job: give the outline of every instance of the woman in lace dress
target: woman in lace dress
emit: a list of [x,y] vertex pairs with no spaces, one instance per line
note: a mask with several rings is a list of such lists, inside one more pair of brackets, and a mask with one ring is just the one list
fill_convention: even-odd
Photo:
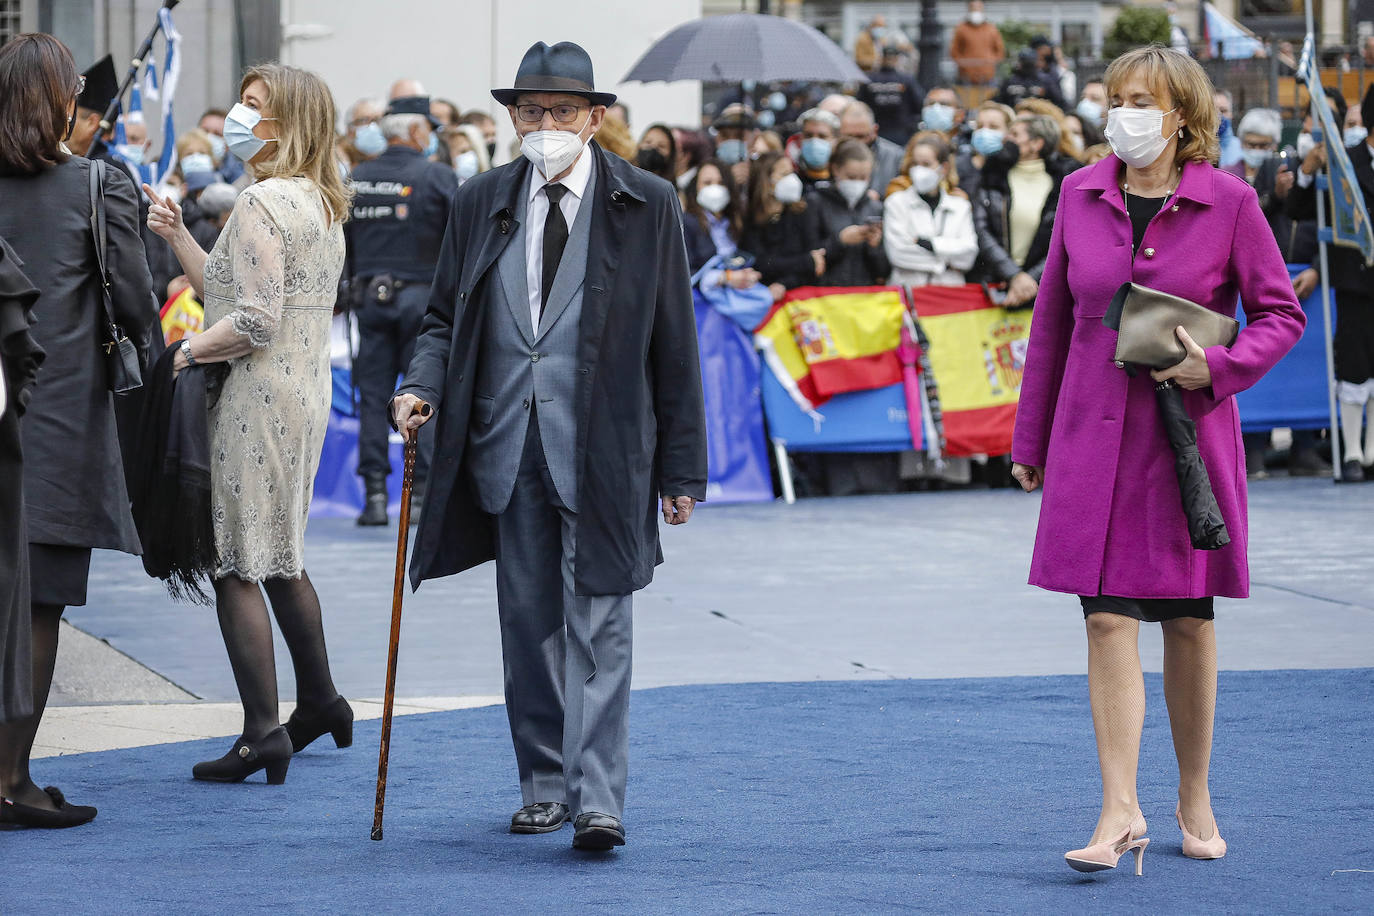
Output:
[[[352,710],[335,688],[327,659],[319,599],[304,569],[304,533],[330,406],[329,327],[344,256],[342,224],[348,213],[348,194],[332,161],[335,117],[331,94],[318,76],[293,68],[269,64],[248,70],[241,83],[241,101],[229,114],[224,131],[231,150],[249,165],[257,181],[240,195],[229,222],[208,258],[186,229],[176,202],[154,198],[148,225],[169,242],[206,310],[208,331],[183,343],[173,365],[177,371],[189,364],[223,364],[211,371],[223,379],[218,399],[210,409],[212,511],[219,566],[215,582],[217,613],[244,708],[244,733],[226,756],[194,767],[196,779],[234,783],[263,768],[270,782],[282,782],[292,753],[329,731],[340,748],[351,743]],[[297,711],[280,727],[272,632],[264,589],[292,658],[297,684]]]

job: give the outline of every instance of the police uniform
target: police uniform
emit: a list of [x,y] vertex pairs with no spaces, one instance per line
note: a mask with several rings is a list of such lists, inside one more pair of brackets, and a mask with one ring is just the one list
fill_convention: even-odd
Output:
[[[353,193],[352,218],[345,228],[348,241],[352,296],[359,333],[359,349],[352,371],[358,392],[360,420],[359,473],[367,483],[369,506],[379,491],[385,509],[385,482],[390,470],[388,405],[398,377],[408,364],[428,303],[434,272],[458,182],[452,169],[428,159],[425,153],[403,144],[393,144],[377,158],[359,164],[352,172]],[[386,114],[429,114],[428,97],[394,99]],[[425,478],[433,448],[431,435],[421,435],[416,471],[417,487]],[[359,523],[385,524],[385,517],[368,519],[367,510]]]

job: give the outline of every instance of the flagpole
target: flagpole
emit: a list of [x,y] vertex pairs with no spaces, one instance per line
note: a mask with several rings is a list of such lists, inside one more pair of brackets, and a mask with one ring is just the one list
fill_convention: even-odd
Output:
[[[1324,339],[1327,373],[1333,482],[1340,481],[1342,458],[1336,388],[1333,339],[1333,326],[1326,233],[1326,198],[1321,187],[1314,187],[1317,215],[1317,229],[1320,284],[1325,335]],[[1310,111],[1314,130],[1322,131],[1322,141],[1329,144],[1330,140],[1322,129],[1321,112],[1317,106],[1327,104],[1320,80],[1320,72],[1317,62],[1317,51],[1312,0],[1304,0],[1309,59],[1305,75],[1315,72],[1318,79],[1315,89],[1308,80]],[[1329,189],[1331,180],[1329,158],[1325,177]]]
[[[102,117],[99,130],[93,137],[89,146],[84,155],[89,158],[99,141],[113,126],[121,100],[143,65],[157,36],[162,30],[161,18],[159,14],[158,20],[139,48],[124,79],[120,84],[116,95],[110,102]],[[163,0],[162,8],[170,10],[179,4],[180,0]]]

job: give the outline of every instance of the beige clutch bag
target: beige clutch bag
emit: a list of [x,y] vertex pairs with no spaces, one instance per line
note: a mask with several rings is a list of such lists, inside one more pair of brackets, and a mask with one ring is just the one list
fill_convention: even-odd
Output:
[[1239,327],[1238,321],[1188,300],[1133,283],[1126,283],[1120,287],[1103,319],[1104,325],[1119,332],[1114,360],[1124,369],[1129,363],[1154,369],[1169,368],[1183,361],[1187,354],[1174,329],[1181,325],[1199,346],[1205,349],[1214,346],[1229,346],[1235,341]]

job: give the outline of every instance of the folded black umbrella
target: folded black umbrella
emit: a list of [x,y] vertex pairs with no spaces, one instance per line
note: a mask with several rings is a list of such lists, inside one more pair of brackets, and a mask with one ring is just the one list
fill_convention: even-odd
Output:
[[1211,484],[1207,469],[1198,449],[1196,425],[1184,408],[1181,389],[1170,379],[1155,385],[1156,399],[1170,444],[1175,454],[1175,469],[1192,545],[1195,549],[1214,550],[1225,546],[1231,541]]

